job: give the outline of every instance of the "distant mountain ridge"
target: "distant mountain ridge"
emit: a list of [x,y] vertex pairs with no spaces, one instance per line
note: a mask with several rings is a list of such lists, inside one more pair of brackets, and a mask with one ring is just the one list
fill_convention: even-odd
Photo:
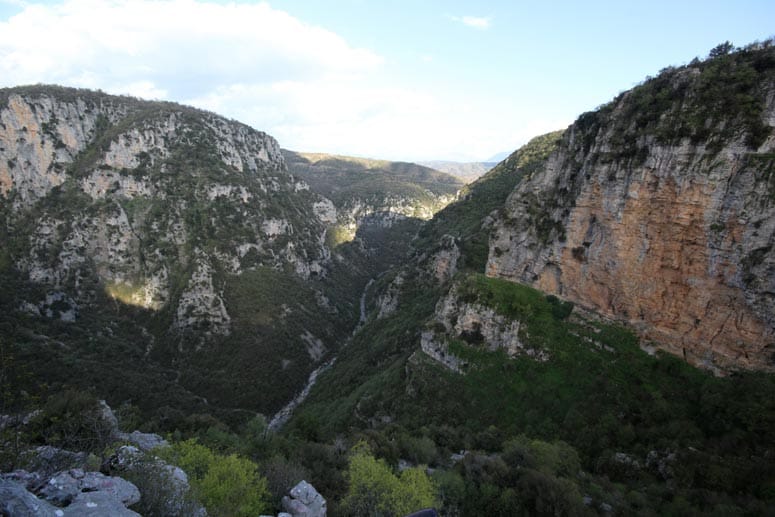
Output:
[[282,150],[290,172],[308,183],[312,191],[331,199],[337,211],[336,225],[329,230],[330,235],[337,235],[337,239],[353,240],[359,228],[372,227],[391,228],[396,221],[415,221],[404,229],[414,227],[416,232],[419,222],[427,220],[453,200],[463,184],[458,178],[436,170],[413,163],[370,159],[318,153],[302,153]]
[[422,165],[450,174],[459,178],[466,183],[470,183],[483,175],[495,166],[499,162],[494,160],[485,162],[462,162],[437,160],[435,161],[428,161],[418,162]]

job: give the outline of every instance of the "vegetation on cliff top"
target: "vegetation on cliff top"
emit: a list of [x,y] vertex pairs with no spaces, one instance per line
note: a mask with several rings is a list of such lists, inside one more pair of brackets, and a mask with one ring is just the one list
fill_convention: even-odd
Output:
[[585,153],[589,151],[599,132],[603,129],[611,135],[613,144],[610,155],[600,157],[604,159],[635,158],[637,162],[644,160],[652,141],[664,145],[676,145],[686,139],[693,145],[701,145],[712,151],[718,151],[731,140],[741,140],[752,150],[756,150],[771,133],[772,129],[764,119],[765,101],[770,93],[775,90],[775,41],[769,40],[734,50],[730,43],[717,46],[705,60],[696,59],[685,66],[664,68],[657,76],[648,78],[643,84],[616,97],[613,101],[579,117],[574,126],[582,135]]

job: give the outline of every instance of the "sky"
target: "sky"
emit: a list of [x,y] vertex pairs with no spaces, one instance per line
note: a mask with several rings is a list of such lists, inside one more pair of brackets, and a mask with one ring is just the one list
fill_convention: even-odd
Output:
[[432,160],[482,161],[499,152],[513,151],[532,137],[569,125],[580,113],[592,110],[667,66],[685,64],[726,40],[740,46],[775,36],[775,1],[769,0],[532,1],[392,0],[273,0],[268,2],[197,0],[72,0],[50,1],[0,0],[0,87],[45,83],[94,89],[152,99],[168,100],[203,108],[240,121],[273,135],[285,149],[409,161]]

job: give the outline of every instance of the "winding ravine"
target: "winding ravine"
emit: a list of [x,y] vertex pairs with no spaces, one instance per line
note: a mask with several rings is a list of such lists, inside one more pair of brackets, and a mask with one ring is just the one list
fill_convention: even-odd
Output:
[[[269,430],[275,432],[280,430],[291,417],[295,409],[307,398],[319,375],[335,364],[337,358],[335,356],[320,366],[310,373],[307,383],[303,389],[287,404],[273,416],[268,425]],[[360,299],[360,318],[358,324],[353,331],[353,335],[361,328],[366,321],[366,297],[368,291],[375,279],[371,278],[365,287]],[[347,346],[347,342],[343,345]]]
[[303,402],[309,394],[316,381],[318,376],[332,366],[336,360],[336,356],[314,370],[310,375],[307,383],[301,392],[300,392],[284,407],[274,415],[268,425],[269,431],[278,431],[291,417],[295,408]]
[[367,293],[372,284],[374,283],[375,279],[373,278],[369,280],[364,289],[360,299],[360,317],[359,322],[353,334],[366,322],[366,299]]

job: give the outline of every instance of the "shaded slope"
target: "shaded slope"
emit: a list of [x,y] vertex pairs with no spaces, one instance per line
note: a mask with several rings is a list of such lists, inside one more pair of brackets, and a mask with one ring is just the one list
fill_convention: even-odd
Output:
[[17,359],[17,369],[29,372],[13,389],[36,393],[70,384],[99,389],[114,407],[130,401],[141,406],[164,427],[173,428],[194,412],[210,413],[226,419],[259,411],[269,413],[283,405],[358,321],[358,297],[364,283],[333,263],[325,238],[327,228],[314,207],[325,200],[288,173],[276,142],[270,136],[213,114],[169,103],[158,103],[58,87],[39,86],[0,90],[0,173],[2,225],[3,329],[1,337]]

